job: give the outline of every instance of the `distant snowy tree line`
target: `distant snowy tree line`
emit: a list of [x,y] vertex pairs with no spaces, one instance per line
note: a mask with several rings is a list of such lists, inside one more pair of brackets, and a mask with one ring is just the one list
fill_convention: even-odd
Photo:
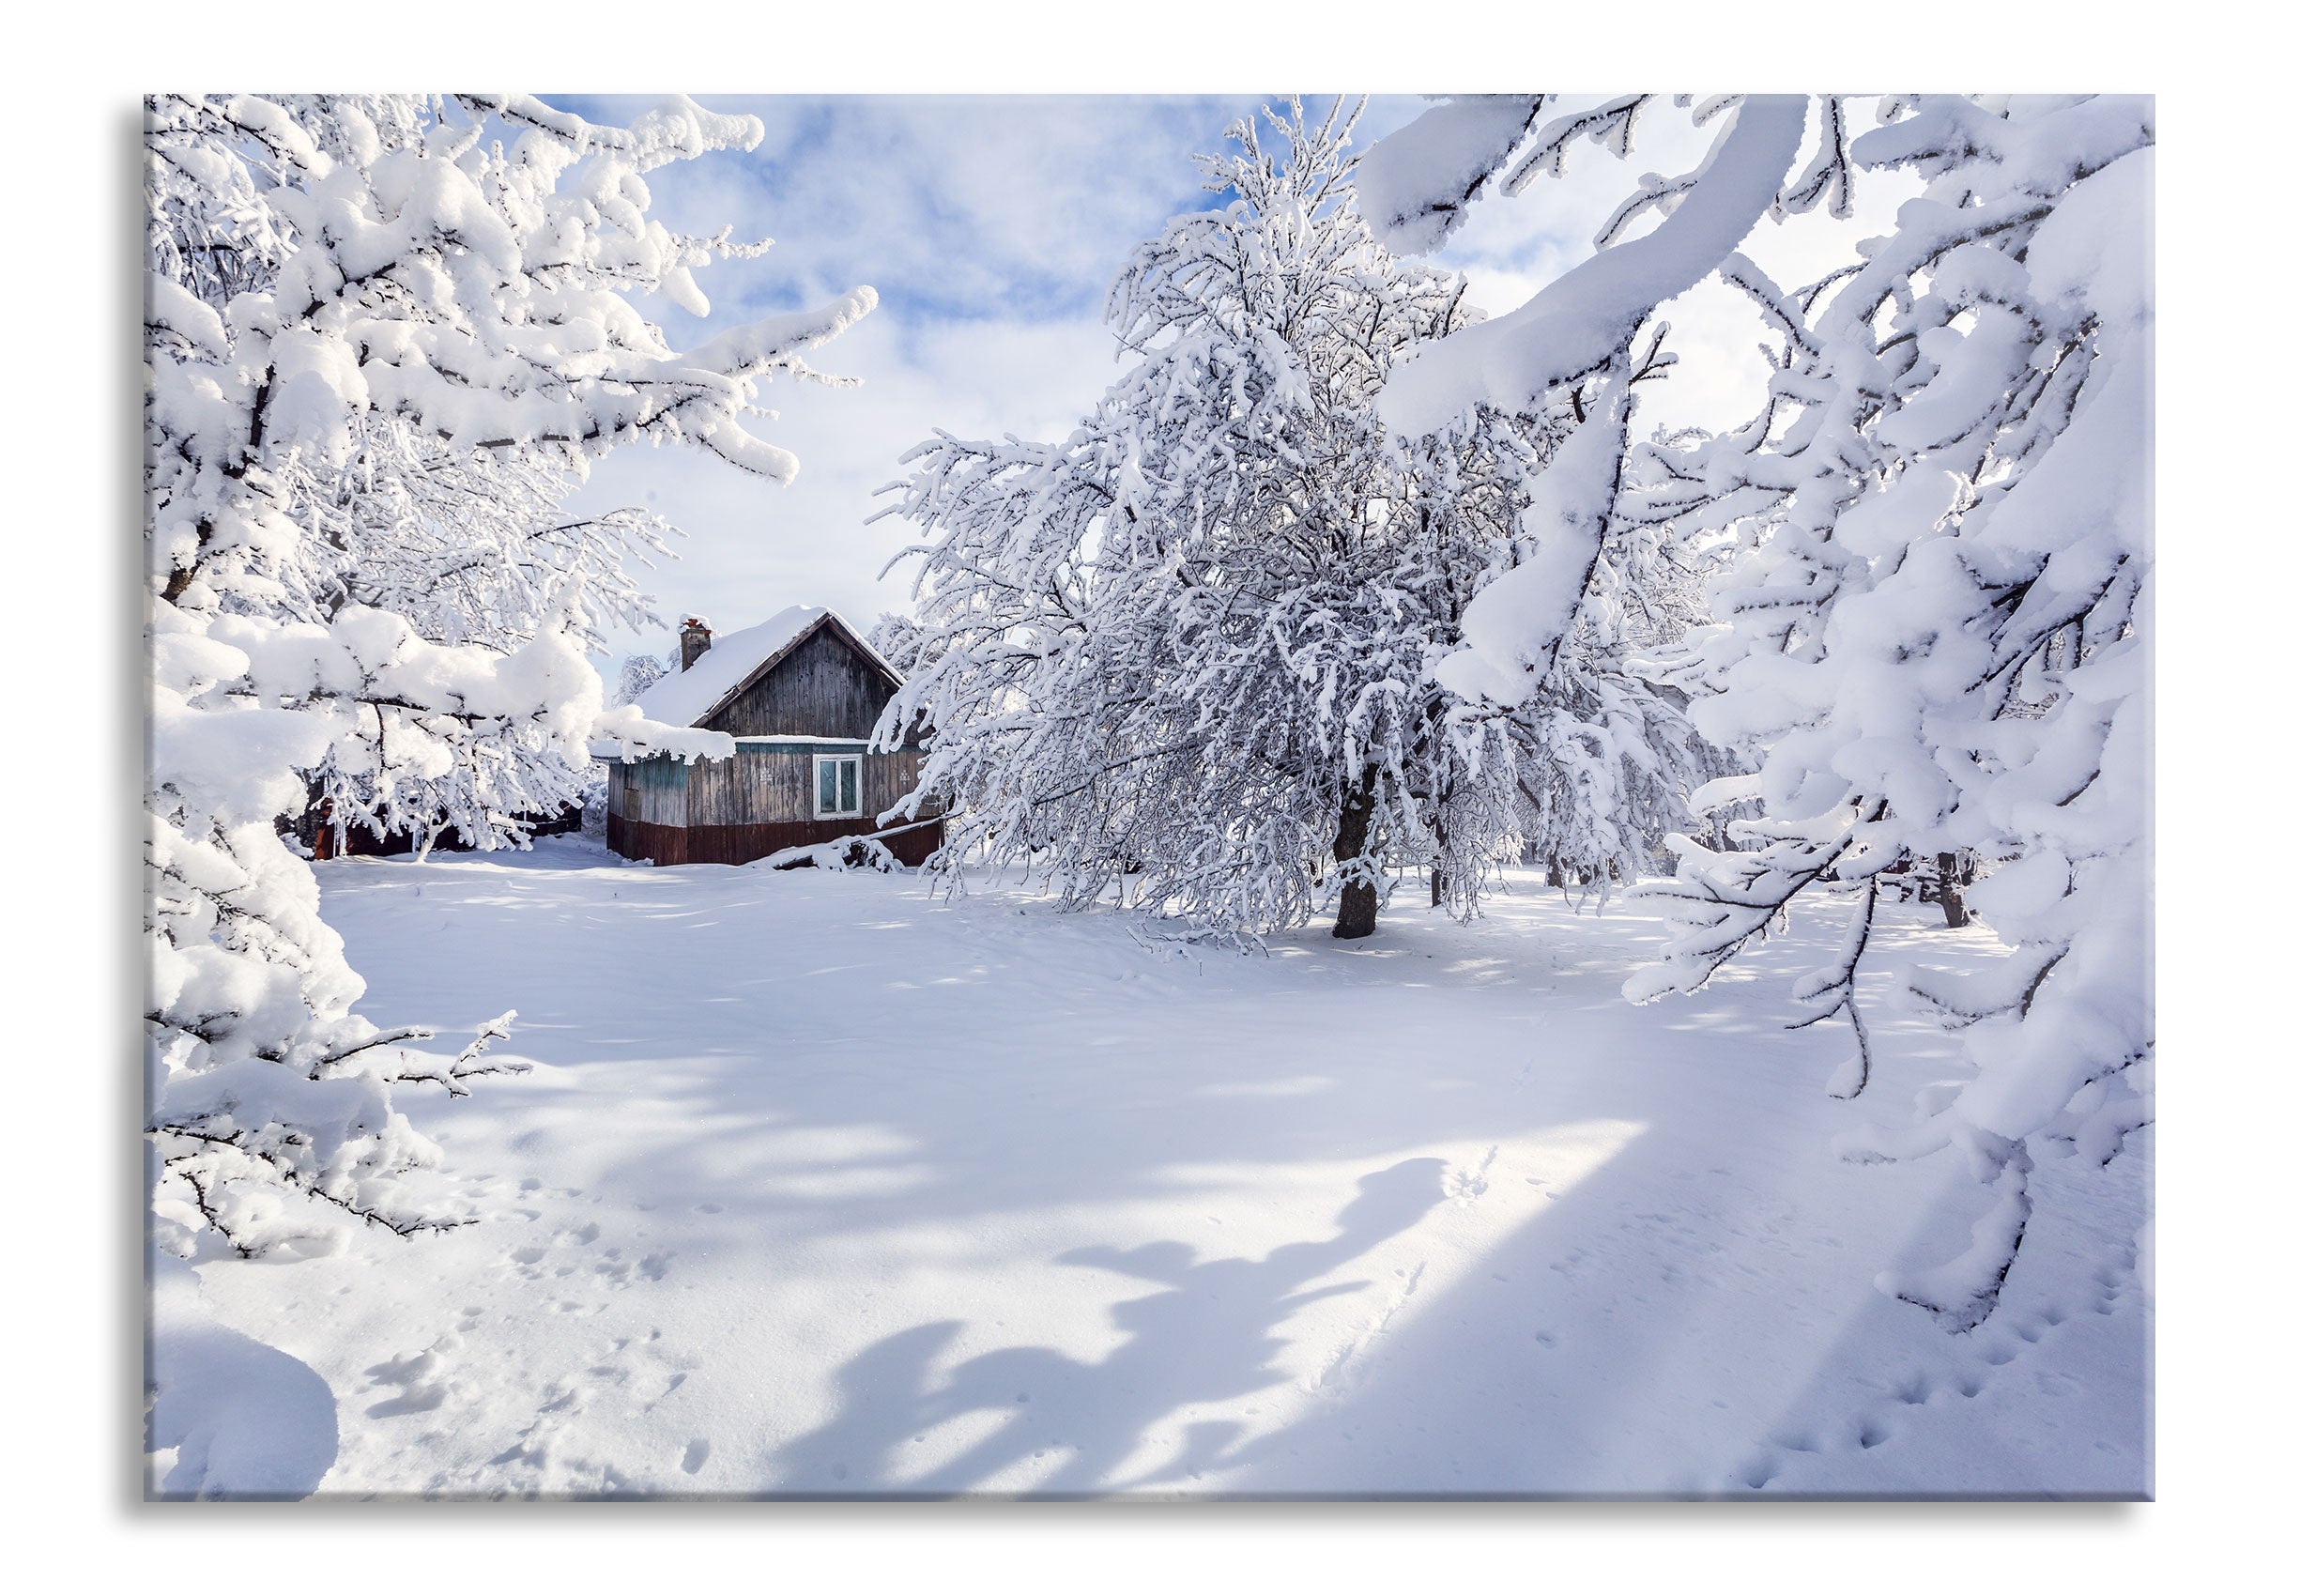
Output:
[[549,811],[579,791],[590,737],[685,757],[732,752],[726,740],[608,709],[589,657],[602,627],[645,617],[630,564],[664,548],[661,522],[631,512],[571,518],[559,509],[593,457],[635,440],[689,442],[769,480],[789,481],[797,461],[747,428],[762,382],[813,376],[803,357],[874,307],[868,287],[818,309],[731,328],[682,352],[636,311],[631,297],[653,292],[701,315],[696,267],[765,247],[677,234],[648,219],[645,174],[673,161],[757,145],[762,125],[673,99],[626,130],[593,125],[525,96],[169,96],[147,101],[146,457],[151,728],[147,777],[148,1115],[161,1243],[187,1254],[209,1233],[243,1253],[326,1242],[314,1203],[402,1233],[452,1220],[406,1209],[392,1182],[437,1155],[392,1105],[392,1089],[420,1082],[462,1093],[512,1017],[499,1017],[453,1055],[418,1051],[422,1027],[383,1029],[349,1012],[363,988],[319,913],[314,877],[280,834],[317,793],[338,820],[389,830],[452,824],[483,846],[522,836],[521,814]]

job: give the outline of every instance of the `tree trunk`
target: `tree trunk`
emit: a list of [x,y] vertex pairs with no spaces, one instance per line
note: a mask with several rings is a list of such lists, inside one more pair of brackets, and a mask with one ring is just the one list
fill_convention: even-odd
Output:
[[1430,875],[1431,890],[1431,908],[1444,907],[1445,878],[1442,869],[1433,867]]
[[[1371,787],[1362,785],[1352,789],[1345,794],[1332,852],[1338,866],[1345,866],[1364,853],[1373,807]],[[1333,933],[1336,938],[1357,939],[1373,934],[1376,921],[1377,895],[1371,882],[1345,878]]]
[[1939,884],[1938,891],[1948,928],[1961,928],[1968,925],[1970,917],[1964,904],[1957,876],[1957,854],[1952,851],[1937,854]]
[[322,798],[308,812],[313,820],[313,832],[310,845],[315,861],[333,860],[339,853],[338,840],[331,818],[331,799]]

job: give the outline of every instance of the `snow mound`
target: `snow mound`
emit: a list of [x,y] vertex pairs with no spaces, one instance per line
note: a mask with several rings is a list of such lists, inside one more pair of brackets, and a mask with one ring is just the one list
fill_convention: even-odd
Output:
[[199,1280],[188,1264],[163,1256],[156,1259],[151,1305],[151,1404],[146,1423],[151,1494],[164,1497],[302,1498],[314,1493],[337,1458],[337,1401],[326,1381],[303,1361],[219,1323],[199,1299]]

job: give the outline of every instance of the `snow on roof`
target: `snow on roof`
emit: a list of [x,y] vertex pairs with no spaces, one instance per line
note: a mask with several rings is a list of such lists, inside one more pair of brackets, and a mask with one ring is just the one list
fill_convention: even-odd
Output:
[[[677,726],[697,726],[756,670],[826,617],[836,621],[858,642],[861,635],[827,606],[793,606],[757,624],[715,638],[691,668],[662,677],[634,702],[648,719]],[[899,680],[899,674],[866,642],[863,652]]]

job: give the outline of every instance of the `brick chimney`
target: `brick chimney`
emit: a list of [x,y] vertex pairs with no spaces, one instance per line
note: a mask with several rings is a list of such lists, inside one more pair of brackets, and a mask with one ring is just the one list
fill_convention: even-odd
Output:
[[710,648],[713,635],[707,621],[700,617],[689,617],[684,621],[680,634],[681,668],[682,672],[691,668],[703,653]]

